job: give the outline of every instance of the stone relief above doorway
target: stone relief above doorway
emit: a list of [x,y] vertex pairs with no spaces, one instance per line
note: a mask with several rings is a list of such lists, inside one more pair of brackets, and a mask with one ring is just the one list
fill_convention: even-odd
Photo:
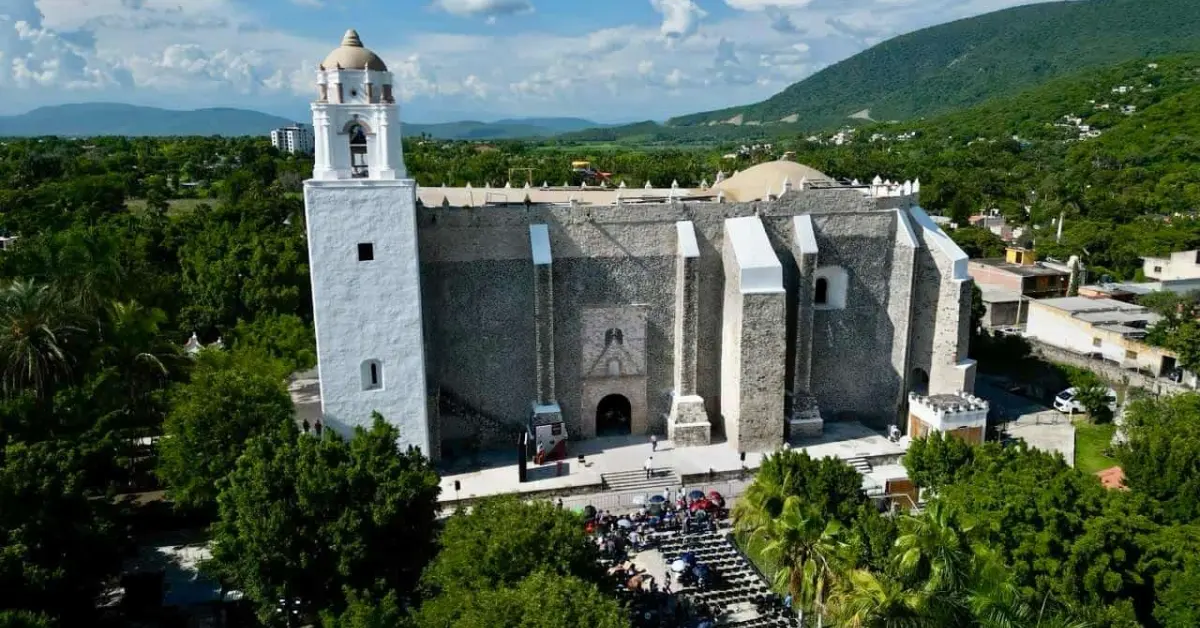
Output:
[[585,437],[600,435],[645,434],[647,429],[646,346],[647,308],[640,306],[588,307],[582,311],[581,384],[582,389],[580,414]]

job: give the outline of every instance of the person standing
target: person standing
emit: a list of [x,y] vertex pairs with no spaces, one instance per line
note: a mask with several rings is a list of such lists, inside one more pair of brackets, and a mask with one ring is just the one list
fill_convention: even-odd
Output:
[[644,465],[645,475],[646,479],[648,480],[652,477],[653,465],[653,456],[649,456],[645,461]]
[[651,434],[650,437],[650,443],[652,447],[652,452],[656,452],[657,444],[657,437],[655,434]]

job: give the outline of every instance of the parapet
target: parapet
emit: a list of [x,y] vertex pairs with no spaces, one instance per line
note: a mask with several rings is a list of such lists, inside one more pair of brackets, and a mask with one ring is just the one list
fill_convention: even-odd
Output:
[[967,427],[985,426],[990,407],[989,402],[970,393],[961,392],[952,394],[942,394],[927,396],[909,392],[909,413],[935,429],[943,431]]

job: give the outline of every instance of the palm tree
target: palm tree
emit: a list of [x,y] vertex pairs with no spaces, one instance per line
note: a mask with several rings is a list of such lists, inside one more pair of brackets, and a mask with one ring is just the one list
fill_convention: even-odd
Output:
[[0,358],[3,362],[3,391],[9,395],[30,387],[38,396],[44,395],[51,383],[69,373],[73,360],[69,352],[70,338],[81,329],[72,324],[68,311],[61,305],[54,292],[46,286],[23,280],[16,280],[0,288],[0,323],[4,330],[0,337]]
[[899,521],[901,533],[895,542],[897,571],[909,582],[921,582],[921,587],[927,594],[965,591],[970,581],[974,551],[967,537],[971,530],[971,526],[960,525],[952,511],[939,501],[934,501],[928,509],[918,516],[907,516]]
[[901,581],[860,569],[849,572],[843,586],[839,587],[830,602],[833,616],[840,626],[847,628],[914,628],[932,625],[927,614],[928,596],[921,591],[908,588]]
[[123,373],[128,381],[130,395],[135,398],[142,389],[161,385],[180,356],[180,349],[163,336],[160,328],[167,320],[167,316],[161,309],[144,307],[135,301],[123,302],[112,302],[106,310],[102,327],[103,343],[95,358],[101,362],[100,366],[117,368]]
[[751,532],[764,528],[772,521],[781,515],[787,495],[786,487],[792,484],[789,478],[791,467],[786,465],[771,465],[764,462],[754,480],[735,504],[732,513],[735,530],[739,532]]
[[786,588],[801,608],[809,607],[815,609],[818,615],[818,627],[822,623],[828,594],[842,575],[847,546],[841,539],[842,526],[836,521],[826,522],[795,495],[785,499],[780,515],[750,534],[750,543],[762,542],[761,557],[779,566],[774,576],[776,589]]

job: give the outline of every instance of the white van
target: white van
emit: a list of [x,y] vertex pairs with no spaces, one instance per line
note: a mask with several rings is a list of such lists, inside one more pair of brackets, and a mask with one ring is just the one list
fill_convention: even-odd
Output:
[[[1055,397],[1053,405],[1056,410],[1065,413],[1081,413],[1086,412],[1086,408],[1082,404],[1077,397],[1078,387],[1071,387],[1061,392]],[[1108,406],[1111,411],[1115,412],[1117,408],[1117,392],[1111,388],[1106,391],[1106,396],[1109,402]]]

